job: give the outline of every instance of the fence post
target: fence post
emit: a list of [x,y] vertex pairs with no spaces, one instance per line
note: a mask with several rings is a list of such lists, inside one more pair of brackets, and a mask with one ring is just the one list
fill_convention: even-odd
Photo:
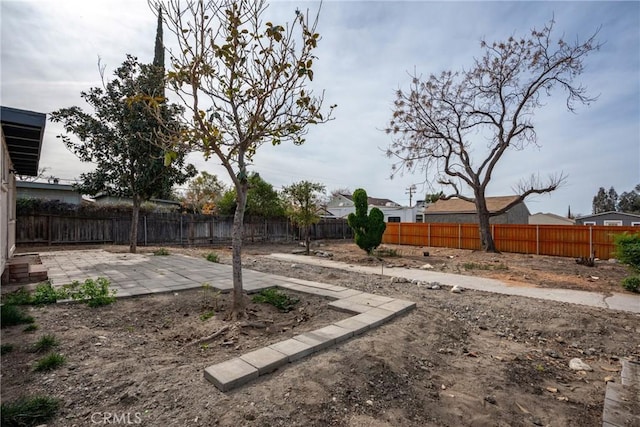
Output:
[[147,246],[147,217],[145,214],[143,217],[144,235],[144,246]]
[[461,224],[458,224],[458,248],[461,249],[461,238],[462,240],[461,231]]
[[589,256],[590,258],[593,254],[594,253],[593,248],[593,241],[592,230],[593,230],[592,226],[589,226]]
[[180,219],[180,224],[179,233],[180,241],[180,245],[182,245],[183,239],[183,218],[181,214]]
[[536,255],[539,255],[540,249],[539,251],[540,246],[539,237],[539,225],[536,225]]
[[494,241],[494,245],[498,246],[497,245],[497,241],[495,233],[495,224],[492,224],[491,227],[491,232],[492,238]]
[[402,222],[398,223],[398,245],[402,244],[401,243],[401,223]]
[[52,242],[52,225],[51,223],[52,215],[49,214],[47,218],[48,218],[47,224],[48,226],[48,245],[51,246]]
[[428,246],[431,247],[431,235],[430,231],[431,227],[431,223],[428,223]]

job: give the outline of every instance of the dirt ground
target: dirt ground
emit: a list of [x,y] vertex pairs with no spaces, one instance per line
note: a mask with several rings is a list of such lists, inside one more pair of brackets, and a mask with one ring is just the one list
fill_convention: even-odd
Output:
[[[287,292],[301,300],[294,311],[284,314],[265,304],[250,304],[250,322],[243,324],[225,322],[222,315],[230,303],[226,295],[205,294],[205,289],[119,300],[114,305],[93,309],[77,304],[63,304],[29,309],[40,328],[33,333],[24,333],[21,326],[2,328],[1,342],[15,344],[14,351],[2,357],[2,402],[37,393],[58,397],[64,402],[59,417],[48,426],[80,426],[106,424],[105,414],[129,415],[129,423],[152,426],[328,426],[600,426],[606,380],[620,381],[620,359],[640,360],[640,315],[568,304],[472,291],[457,294],[404,283],[391,283],[389,277],[356,273],[276,260],[264,256],[272,252],[289,252],[300,248],[294,245],[246,246],[243,258],[245,268],[343,286],[373,293],[416,301],[417,309],[383,326],[323,352],[291,364],[238,389],[223,394],[203,378],[204,367],[345,317],[325,307],[327,300],[314,296]],[[498,278],[519,285],[624,292],[618,283],[627,271],[619,264],[599,260],[594,268],[579,265],[572,259],[510,254],[499,255],[446,249],[392,247],[400,256],[379,258],[369,257],[350,242],[325,242],[315,249],[332,254],[334,260],[356,263],[419,267],[429,262],[438,271]],[[54,333],[61,343],[57,350],[68,358],[65,366],[50,373],[32,372],[33,362],[40,356],[28,350],[42,334]],[[196,256],[215,251],[223,263],[230,263],[230,250],[219,248],[172,248],[168,249]],[[568,361],[577,356],[590,365],[594,371],[571,371]],[[217,331],[222,333],[205,343],[194,342]],[[201,314],[217,311],[211,319],[201,320]],[[108,250],[125,251],[123,247],[103,246]]]

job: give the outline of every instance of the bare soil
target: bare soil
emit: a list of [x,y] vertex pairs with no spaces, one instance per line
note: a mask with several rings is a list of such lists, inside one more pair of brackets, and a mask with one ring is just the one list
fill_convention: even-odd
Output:
[[[266,304],[251,304],[249,323],[224,322],[223,313],[230,303],[227,296],[205,297],[204,289],[119,300],[113,305],[95,309],[77,304],[63,304],[29,309],[40,328],[33,334],[24,333],[21,326],[2,329],[2,342],[16,345],[14,351],[2,357],[2,402],[37,393],[59,397],[64,407],[50,426],[79,426],[105,424],[104,414],[128,415],[132,424],[155,426],[524,426],[600,426],[606,380],[619,381],[620,359],[640,360],[640,315],[554,302],[471,291],[458,294],[402,283],[390,283],[389,277],[338,270],[271,259],[264,255],[298,249],[295,245],[246,246],[243,261],[246,268],[342,286],[417,302],[417,309],[392,322],[321,353],[289,365],[236,390],[222,394],[203,378],[204,367],[345,317],[326,308],[327,299],[288,292],[301,300],[296,309],[284,314]],[[316,249],[330,253],[335,260],[373,265],[382,263],[416,268],[428,262],[438,271],[492,277],[522,285],[622,292],[619,281],[627,272],[620,264],[598,261],[595,267],[578,266],[573,259],[511,254],[492,254],[436,248],[395,248],[400,256],[383,258],[369,257],[350,242],[326,242]],[[50,373],[32,372],[33,363],[40,355],[29,352],[31,345],[44,333],[53,333],[61,341],[58,351],[66,356],[68,364]],[[170,252],[180,252],[196,256],[216,251],[224,263],[231,262],[228,248],[169,248]],[[567,365],[574,356],[583,359],[594,371],[572,371]],[[221,330],[219,336],[201,344],[194,341]],[[202,320],[200,316],[217,308],[213,318]],[[126,251],[123,247],[104,246],[108,250]]]

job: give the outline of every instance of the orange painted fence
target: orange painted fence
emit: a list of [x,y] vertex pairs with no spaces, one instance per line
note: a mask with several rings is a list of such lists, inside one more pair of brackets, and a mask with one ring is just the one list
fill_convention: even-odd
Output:
[[[615,248],[612,236],[626,232],[640,234],[640,229],[636,227],[567,225],[536,225],[497,224],[491,225],[492,233],[498,251],[506,252],[571,257],[587,257],[594,253],[597,258],[606,259],[614,257]],[[388,223],[383,238],[382,243],[418,246],[444,247],[476,250],[480,249],[478,224],[426,223]]]

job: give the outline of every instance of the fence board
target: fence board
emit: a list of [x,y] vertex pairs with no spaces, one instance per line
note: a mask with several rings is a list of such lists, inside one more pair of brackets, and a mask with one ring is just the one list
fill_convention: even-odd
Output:
[[[572,257],[586,257],[592,254],[601,259],[607,259],[615,256],[614,236],[625,232],[640,233],[640,229],[636,227],[598,226],[588,226],[501,224],[495,224],[490,227],[498,251],[507,252]],[[383,243],[407,245],[456,248],[476,250],[480,249],[479,229],[477,224],[427,223],[388,223],[383,238]]]

